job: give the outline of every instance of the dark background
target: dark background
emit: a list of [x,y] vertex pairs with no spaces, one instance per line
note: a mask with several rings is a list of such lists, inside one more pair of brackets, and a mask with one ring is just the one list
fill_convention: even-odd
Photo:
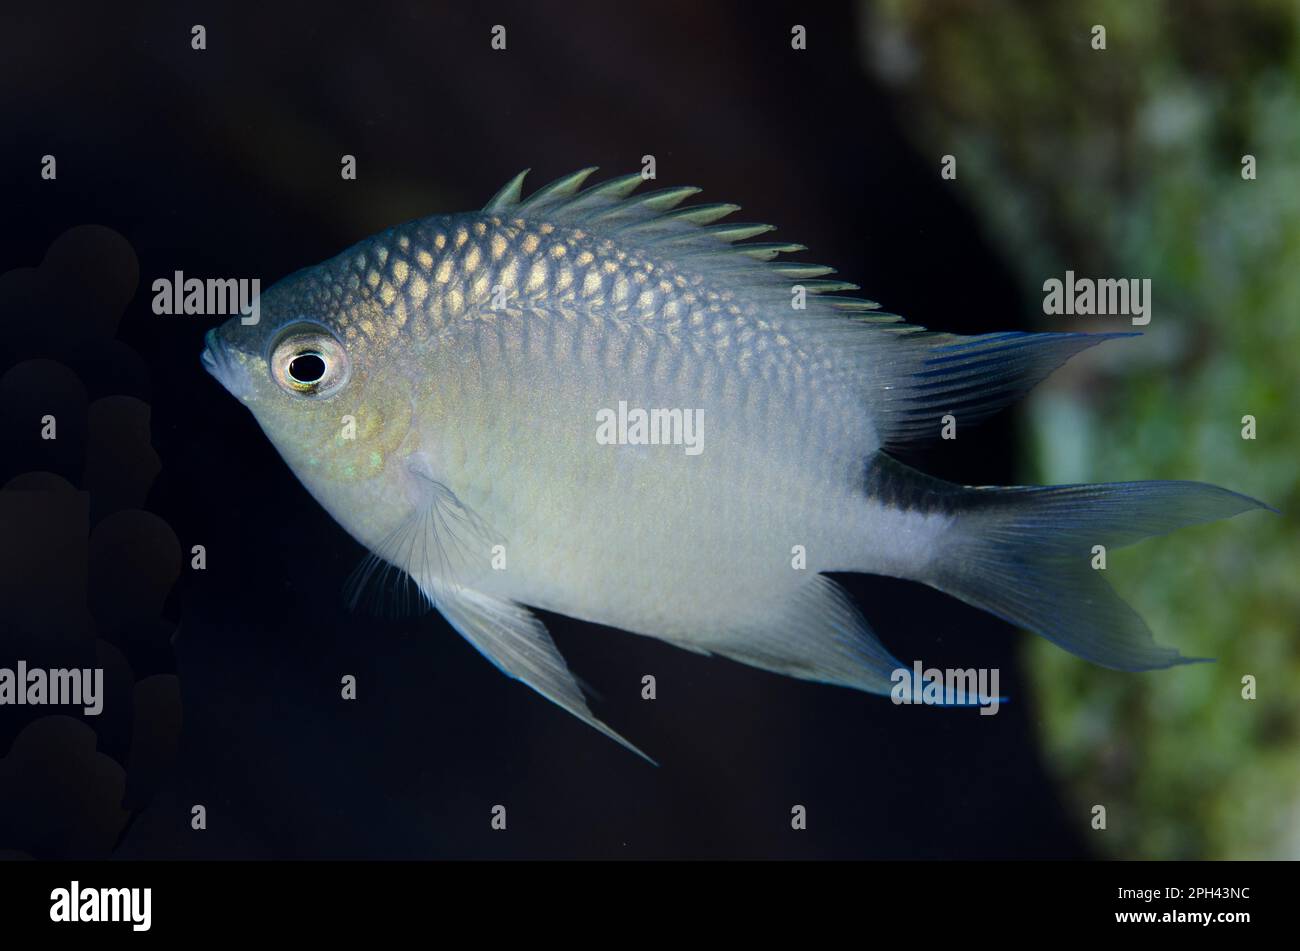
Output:
[[[35,266],[66,229],[91,222],[120,232],[138,257],[139,278],[104,360],[70,357],[93,397],[125,392],[149,404],[151,441],[161,467],[142,505],[174,530],[183,566],[156,619],[169,636],[134,637],[93,611],[99,640],[116,645],[136,675],[177,675],[180,735],[110,835],[78,837],[65,810],[97,809],[84,797],[11,793],[0,848],[38,857],[821,857],[854,858],[1080,857],[1088,815],[1066,815],[1037,758],[1034,701],[1020,681],[1014,652],[1024,634],[926,588],[885,579],[841,577],[894,654],[935,665],[1000,667],[1007,704],[998,715],[894,706],[886,699],[790,680],[610,629],[544,616],[574,672],[601,692],[595,712],[663,764],[652,768],[488,665],[436,615],[392,621],[347,612],[340,591],[364,552],[309,498],[246,413],[200,367],[201,336],[218,318],[153,316],[149,286],[157,276],[261,277],[263,286],[400,220],[479,207],[517,170],[531,166],[530,189],[587,164],[619,175],[656,156],[659,186],[698,184],[702,201],[732,201],[791,240],[911,322],[964,333],[1019,328],[1025,303],[931,157],[905,144],[906,112],[863,74],[855,7],[751,4],[492,4],[224,9],[153,3],[127,9],[48,4],[6,12],[0,42],[5,147],[0,162],[5,201],[0,270]],[[1012,427],[1004,417],[920,460],[928,472],[973,484],[1014,483]],[[59,348],[30,330],[47,318],[39,293],[6,310],[6,367]],[[43,459],[48,446],[15,443],[2,477],[48,469],[85,488],[84,458]],[[120,282],[131,261],[90,253],[78,272]],[[98,744],[133,772],[131,737]],[[509,831],[491,832],[489,810],[506,804]],[[339,157],[357,156],[358,181],[340,180]],[[808,51],[790,49],[791,24],[808,27]],[[40,157],[57,155],[58,181],[40,180]],[[808,831],[790,830],[790,807],[808,807]],[[358,700],[339,699],[342,675],[358,677]],[[640,700],[640,677],[657,676],[658,700]],[[491,26],[507,26],[507,51],[489,49]],[[190,49],[191,24],[207,26],[207,50]],[[190,829],[192,804],[207,806],[208,830]],[[207,547],[207,570],[188,567],[193,544]],[[27,721],[8,720],[0,753]],[[30,540],[9,535],[4,546],[21,554]],[[0,780],[20,788],[25,776],[12,768]],[[42,781],[62,790],[57,764]]]

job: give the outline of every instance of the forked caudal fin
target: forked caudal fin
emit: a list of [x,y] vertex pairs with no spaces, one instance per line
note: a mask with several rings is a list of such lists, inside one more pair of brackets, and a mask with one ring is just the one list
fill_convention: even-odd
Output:
[[1113,591],[1102,570],[1093,568],[1094,545],[1114,549],[1151,536],[1269,506],[1241,494],[1203,483],[1178,480],[1048,487],[967,488],[950,497],[954,517],[921,581],[1048,639],[1076,655],[1109,668],[1130,671],[1156,669],[1209,658],[1185,658],[1177,650],[1157,644],[1142,618]]

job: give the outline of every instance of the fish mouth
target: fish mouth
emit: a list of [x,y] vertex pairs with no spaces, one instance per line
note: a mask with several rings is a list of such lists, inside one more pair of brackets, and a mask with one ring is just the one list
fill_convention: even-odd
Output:
[[204,337],[205,347],[200,356],[200,361],[205,369],[224,389],[237,398],[247,401],[251,393],[251,384],[239,350],[231,347],[218,336],[218,328],[208,330]]
[[225,371],[227,361],[224,347],[216,335],[216,329],[212,328],[206,333],[204,339],[205,347],[201,354],[200,359],[205,369],[215,378],[224,385],[227,385]]
[[217,331],[214,329],[208,331],[208,333],[203,335],[203,353],[200,353],[199,358],[209,373],[216,375],[217,369],[217,358],[211,355],[213,351],[222,345],[217,343]]

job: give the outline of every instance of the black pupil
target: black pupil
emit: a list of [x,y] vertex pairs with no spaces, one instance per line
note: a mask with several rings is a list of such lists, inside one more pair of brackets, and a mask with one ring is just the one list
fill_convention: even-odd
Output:
[[290,362],[288,370],[290,376],[298,383],[311,384],[317,383],[324,376],[326,367],[323,359],[319,354],[308,352],[297,356]]

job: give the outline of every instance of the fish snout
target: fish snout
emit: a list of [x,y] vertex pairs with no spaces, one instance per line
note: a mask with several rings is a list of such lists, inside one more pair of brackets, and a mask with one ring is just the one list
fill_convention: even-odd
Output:
[[222,344],[216,335],[216,329],[212,328],[207,331],[204,338],[205,347],[201,355],[201,361],[210,374],[218,377],[219,359],[219,354],[223,354]]
[[203,366],[221,385],[234,395],[239,396],[243,388],[237,385],[242,375],[233,358],[229,347],[218,335],[218,328],[213,328],[206,332],[204,339],[205,347],[201,354],[200,359]]

